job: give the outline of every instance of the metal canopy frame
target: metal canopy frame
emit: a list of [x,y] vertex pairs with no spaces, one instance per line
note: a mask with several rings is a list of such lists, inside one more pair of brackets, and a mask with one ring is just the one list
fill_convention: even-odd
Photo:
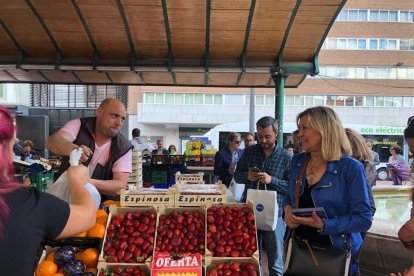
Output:
[[[6,42],[0,46],[0,82],[109,84],[237,87],[276,87],[273,74],[280,74],[285,78],[284,87],[298,87],[308,74],[318,74],[318,55],[327,34],[346,0],[236,0],[231,2],[215,0],[112,0],[103,2],[72,0],[55,1],[25,0],[21,2],[0,0],[0,38]],[[64,15],[65,22],[59,23],[59,14]],[[33,31],[30,37],[24,32],[25,28]],[[46,5],[57,13],[47,12]],[[112,48],[117,54],[107,54]],[[66,35],[74,37],[72,42]],[[102,20],[96,19],[102,15]]]

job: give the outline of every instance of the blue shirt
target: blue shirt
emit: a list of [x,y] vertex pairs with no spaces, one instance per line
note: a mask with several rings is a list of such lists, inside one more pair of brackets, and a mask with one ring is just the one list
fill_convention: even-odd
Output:
[[[291,157],[286,150],[276,145],[272,154],[267,158],[261,145],[259,143],[248,148],[246,148],[238,163],[236,171],[234,175],[235,181],[238,183],[242,183],[246,184],[245,190],[242,197],[242,201],[245,202],[248,189],[256,189],[258,183],[249,181],[247,177],[249,169],[255,167],[259,168],[263,172],[265,172],[272,177],[271,183],[267,185],[266,189],[277,191],[277,200],[279,207],[279,216],[281,216],[283,211],[282,206],[283,200],[287,190]],[[264,190],[264,186],[261,182],[258,188]]]
[[[220,180],[228,187],[232,180],[233,176],[234,175],[229,173],[229,169],[231,162],[232,164],[233,155],[232,153],[226,145],[226,147],[221,149],[217,152],[215,156],[214,171],[214,175],[219,177]],[[238,160],[242,155],[243,151],[242,150],[238,150],[234,153]]]

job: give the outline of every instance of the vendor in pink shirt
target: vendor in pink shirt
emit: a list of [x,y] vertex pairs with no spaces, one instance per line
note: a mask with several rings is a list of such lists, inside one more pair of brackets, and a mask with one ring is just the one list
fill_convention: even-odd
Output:
[[83,153],[79,161],[89,168],[91,178],[90,183],[92,183],[102,195],[102,200],[111,199],[115,199],[121,189],[126,188],[128,177],[132,170],[132,144],[120,132],[126,117],[126,110],[124,105],[120,100],[109,98],[103,101],[96,112],[96,117],[88,117],[69,121],[64,127],[48,138],[47,147],[52,152],[63,156],[61,167],[58,176],[60,176],[69,166],[69,156],[72,150],[78,148],[82,148]]

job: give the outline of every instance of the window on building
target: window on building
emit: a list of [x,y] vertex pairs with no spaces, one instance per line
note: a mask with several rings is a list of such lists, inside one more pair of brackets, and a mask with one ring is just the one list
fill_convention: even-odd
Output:
[[250,105],[250,96],[249,95],[245,95],[245,103],[246,105]]
[[358,10],[350,10],[348,11],[349,17],[349,21],[358,21]]
[[402,107],[403,105],[403,97],[399,96],[395,96],[394,98],[393,96],[393,106],[396,107]]
[[397,71],[397,78],[400,79],[407,79],[408,77],[408,72],[407,68],[398,68]]
[[194,94],[194,104],[203,104],[203,94]]
[[286,95],[285,100],[285,105],[293,106],[295,104],[294,101],[294,96],[292,95]]
[[358,20],[361,21],[367,21],[368,14],[367,10],[359,10],[359,16]]
[[353,50],[359,49],[358,48],[358,44],[357,39],[349,39],[348,42],[348,49]]
[[340,49],[342,50],[346,49],[347,41],[346,39],[342,38],[343,39],[338,39],[337,43],[337,47],[339,47],[336,49]]
[[330,38],[328,41],[327,48],[330,49],[336,49],[337,47],[337,39],[335,38]]
[[400,22],[409,22],[409,12],[407,11],[400,11]]
[[155,103],[158,104],[164,104],[164,93],[155,93]]
[[324,99],[326,98],[323,96],[314,96],[314,103],[315,105],[319,105],[321,106],[325,105]]
[[373,96],[367,96],[365,99],[365,105],[368,107],[373,107],[375,103],[375,97]]
[[223,102],[222,95],[220,95],[214,94],[213,100],[214,98],[213,103],[216,105],[221,105]]
[[150,104],[155,103],[155,93],[144,93],[144,101],[145,103],[149,103]]
[[308,106],[312,106],[314,105],[313,100],[314,97],[312,96],[306,96],[304,97],[305,105]]
[[303,106],[305,104],[304,100],[304,96],[302,95],[296,95],[295,98],[295,105],[298,106]]
[[362,50],[366,49],[366,39],[358,39],[358,49]]
[[408,68],[407,71],[407,79],[412,80],[414,80],[414,69],[412,68]]
[[382,50],[387,50],[387,40],[385,39],[380,39],[379,42],[379,49]]
[[275,96],[273,95],[265,95],[265,105],[274,106],[275,104]]
[[178,93],[176,94],[175,95],[175,104],[184,104],[184,94]]
[[166,93],[165,96],[165,103],[168,104],[174,104],[174,94],[170,93]]
[[0,98],[4,98],[4,92],[5,88],[4,90],[4,84],[0,84]]
[[344,10],[343,8],[339,14],[336,20],[339,21],[347,21],[348,11],[349,10]]
[[414,12],[410,12],[409,17],[409,22],[413,23],[414,21]]
[[390,11],[389,12],[389,22],[398,22],[398,11],[392,10]]
[[372,50],[377,50],[378,48],[378,39],[370,39],[369,45],[369,49]]
[[393,99],[393,97],[384,97],[384,104],[386,107],[390,107],[394,106]]
[[354,106],[354,97],[350,96],[349,97],[345,97],[345,105],[348,106]]
[[387,68],[387,79],[396,79],[397,77],[397,72],[396,68]]
[[414,39],[410,39],[409,42],[409,50],[410,50],[414,51]]
[[379,10],[370,10],[369,14],[370,20],[371,21],[375,21],[373,22],[379,21]]
[[227,94],[229,95],[225,95],[225,102],[223,102],[227,105],[243,105],[244,101],[243,103],[244,98],[243,95],[231,94]]
[[213,104],[213,95],[211,94],[206,94],[204,98],[204,103],[207,104]]
[[264,95],[256,95],[255,99],[256,101],[256,105],[264,105]]
[[409,50],[409,40],[407,39],[400,39],[400,50]]
[[397,40],[393,39],[389,39],[388,44],[388,50],[397,50]]
[[365,79],[365,75],[366,69],[362,67],[356,67],[355,70],[355,78],[361,79]]
[[384,106],[384,97],[382,96],[378,96],[377,98],[376,96],[375,106],[380,107]]
[[413,106],[412,101],[413,101],[413,97],[403,97],[403,107],[411,107]]
[[192,105],[194,102],[194,95],[192,94],[184,94],[185,96],[185,104]]
[[384,22],[388,22],[388,11],[385,10],[381,10],[379,16],[379,21]]

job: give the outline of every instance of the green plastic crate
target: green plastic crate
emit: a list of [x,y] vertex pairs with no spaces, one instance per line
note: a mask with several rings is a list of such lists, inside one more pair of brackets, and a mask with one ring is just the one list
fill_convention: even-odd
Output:
[[47,171],[32,173],[28,173],[28,175],[29,179],[30,177],[31,185],[36,187],[39,190],[43,192],[45,192],[46,191],[48,182],[53,182],[54,178],[54,174],[53,170],[49,170],[51,171]]

